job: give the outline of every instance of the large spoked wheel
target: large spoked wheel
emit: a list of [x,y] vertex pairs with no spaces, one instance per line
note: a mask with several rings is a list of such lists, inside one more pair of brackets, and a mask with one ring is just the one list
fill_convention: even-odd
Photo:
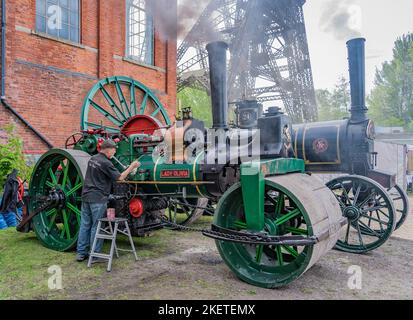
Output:
[[59,201],[54,204],[52,208],[45,210],[37,215],[33,219],[33,224],[34,230],[38,238],[45,247],[58,251],[67,251],[73,249],[76,245],[80,226],[81,212],[81,193],[88,162],[90,158],[88,154],[81,151],[73,150],[53,149],[42,156],[35,166],[30,185],[30,213],[39,208],[44,204],[44,200],[52,193],[59,195]]
[[368,178],[360,176],[342,176],[327,183],[327,187],[333,192],[340,205],[343,215],[348,221],[345,233],[342,234],[336,245],[336,249],[347,252],[354,253],[365,253],[378,248],[388,240],[394,230],[396,223],[393,202],[388,193],[376,182]]
[[181,225],[186,226],[191,224],[198,220],[203,214],[208,204],[208,198],[190,198],[186,199],[182,198],[178,198],[178,204],[172,205],[169,209],[169,213],[168,217],[171,222]]
[[388,192],[390,196],[393,201],[393,203],[396,215],[396,219],[397,223],[396,224],[395,230],[399,229],[404,223],[406,220],[409,213],[409,204],[408,197],[405,191],[398,185],[395,186],[395,187],[388,190]]
[[[267,179],[265,191],[265,227],[262,231],[274,235],[293,235],[312,236],[328,227],[325,222],[337,222],[342,219],[340,209],[332,194],[321,182],[306,175],[294,174],[295,175],[281,176]],[[285,245],[271,246],[237,243],[217,240],[216,244],[219,252],[225,262],[240,279],[254,285],[266,288],[273,288],[283,286],[291,282],[300,276],[308,269],[325,253],[333,247],[338,235],[340,228],[335,232],[331,232],[329,238],[322,241],[312,246],[289,246]],[[230,188],[221,199],[217,207],[214,222],[217,226],[238,231],[248,230],[244,209],[241,185],[238,183]],[[320,200],[325,202],[325,207],[322,206]]]
[[171,123],[166,110],[152,91],[141,83],[128,77],[119,76],[107,78],[100,81],[91,89],[86,98],[83,106],[81,118],[81,129],[83,130],[103,128],[107,133],[117,133],[121,132],[125,134],[134,133],[138,128],[144,132],[148,132],[160,126],[169,126]]

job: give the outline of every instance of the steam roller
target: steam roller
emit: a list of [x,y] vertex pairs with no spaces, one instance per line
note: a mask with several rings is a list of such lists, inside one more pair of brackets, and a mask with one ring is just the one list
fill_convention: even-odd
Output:
[[[239,278],[251,284],[268,288],[280,287],[293,281],[303,274],[330,250],[334,247],[339,238],[343,219],[338,203],[332,193],[321,181],[303,173],[291,174],[265,178],[262,199],[264,216],[258,228],[275,237],[286,237],[277,245],[266,245],[262,243],[246,244],[222,241],[216,243],[220,254],[226,263]],[[243,187],[238,183],[229,189],[219,202],[216,213],[214,223],[223,228],[240,232],[254,228],[255,221],[246,215],[244,204],[251,199],[245,199],[257,194],[243,195]]]
[[[171,123],[166,110],[154,93],[138,81],[125,77],[112,77],[99,81],[86,97],[81,116],[80,131],[67,139],[65,149],[52,149],[41,157],[34,170],[30,185],[30,208],[17,230],[27,230],[27,224],[32,228],[43,245],[53,250],[68,251],[75,248],[81,219],[81,193],[88,160],[100,151],[101,144],[108,139],[114,140],[118,147],[112,162],[121,172],[136,159],[142,164],[138,170],[130,174],[127,180],[113,185],[109,206],[116,209],[116,215],[127,219],[133,235],[138,237],[162,228],[197,231],[214,240],[220,254],[227,265],[241,280],[260,287],[273,288],[287,285],[301,276],[334,247],[347,252],[362,253],[378,248],[385,243],[394,229],[396,222],[393,200],[385,189],[395,187],[394,176],[374,170],[370,157],[373,140],[371,121],[358,116],[365,111],[362,103],[353,103],[353,118],[334,124],[293,127],[290,118],[278,108],[270,107],[264,112],[257,101],[238,101],[236,107],[236,124],[231,126],[228,121],[227,79],[226,64],[228,45],[223,42],[214,42],[207,46],[209,58],[213,127],[206,129],[203,121],[194,118],[187,108],[179,114],[175,123]],[[326,185],[308,171],[320,172],[327,164],[347,174]],[[193,221],[206,210],[215,212],[211,228],[202,230],[187,229],[184,225]],[[362,53],[364,40],[356,39],[349,44],[351,74],[363,77],[362,69],[351,62],[355,55]],[[340,139],[353,141],[353,145],[360,146],[360,152],[348,152]],[[352,95],[363,95],[362,85],[352,85]],[[217,203],[216,208],[208,206],[208,202]],[[340,161],[329,161],[338,154]]]

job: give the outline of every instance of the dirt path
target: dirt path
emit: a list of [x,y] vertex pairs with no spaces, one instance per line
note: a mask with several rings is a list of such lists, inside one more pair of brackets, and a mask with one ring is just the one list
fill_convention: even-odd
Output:
[[[172,239],[166,250],[170,253],[156,259],[146,259],[130,265],[126,268],[121,266],[121,261],[115,261],[114,271],[110,274],[104,274],[97,285],[85,291],[78,292],[70,287],[65,290],[70,298],[103,299],[246,299],[413,299],[413,259],[412,218],[410,218],[405,228],[399,231],[385,246],[367,255],[356,255],[333,251],[324,257],[312,268],[299,279],[285,288],[274,290],[261,289],[244,283],[237,279],[220,258],[213,241],[198,234],[180,234]],[[347,283],[349,279],[348,268],[354,265],[360,266],[362,271],[362,290],[349,290]],[[121,259],[126,260],[128,256]]]
[[[283,289],[269,290],[255,287],[238,280],[221,259],[212,240],[195,233],[178,233],[165,230],[157,232],[149,239],[135,239],[140,261],[134,262],[131,255],[124,255],[114,261],[113,270],[110,274],[105,271],[105,264],[95,265],[89,270],[84,263],[74,263],[74,253],[57,253],[42,247],[33,234],[25,235],[10,233],[14,238],[4,237],[0,246],[1,256],[0,263],[8,276],[0,279],[0,298],[59,299],[219,299],[227,300],[234,299],[413,299],[413,213],[402,229],[398,230],[386,244],[377,250],[366,255],[357,255],[331,251],[299,279]],[[47,281],[50,276],[47,272],[48,265],[61,265],[63,272],[63,290],[52,291],[47,288]],[[360,266],[362,273],[362,290],[352,290],[348,288],[349,266]],[[16,261],[15,251],[19,253],[23,272]],[[207,227],[211,220],[204,217],[201,226]],[[16,277],[13,282],[10,277]]]

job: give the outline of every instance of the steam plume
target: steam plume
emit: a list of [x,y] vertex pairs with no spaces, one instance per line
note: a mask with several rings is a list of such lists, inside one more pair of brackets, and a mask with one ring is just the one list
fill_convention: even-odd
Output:
[[176,37],[182,39],[195,23],[210,0],[178,0],[178,13],[171,8],[171,0],[146,0],[147,12],[154,17],[159,35],[164,39],[173,39]]
[[325,4],[320,21],[320,27],[322,31],[333,34],[336,39],[341,41],[361,36],[361,8],[355,5],[353,0],[330,0]]

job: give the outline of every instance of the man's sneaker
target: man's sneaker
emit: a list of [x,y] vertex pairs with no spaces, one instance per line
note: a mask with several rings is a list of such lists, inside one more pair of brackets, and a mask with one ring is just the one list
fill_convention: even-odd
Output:
[[107,263],[108,261],[109,260],[98,257],[93,257],[92,260],[92,264],[99,263]]
[[79,262],[86,261],[84,260],[88,259],[88,256],[87,255],[83,255],[77,254],[76,257],[76,261]]

